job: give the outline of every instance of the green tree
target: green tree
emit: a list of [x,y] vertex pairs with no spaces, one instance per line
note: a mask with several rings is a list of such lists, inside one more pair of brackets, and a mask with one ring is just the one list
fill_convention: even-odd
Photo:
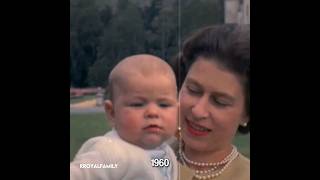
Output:
[[223,3],[221,3],[221,0],[201,0],[203,1],[195,0],[190,0],[188,1],[182,1],[181,14],[181,39],[183,40],[193,32],[198,29],[209,25],[219,24],[223,23],[223,16],[224,18],[223,9]]
[[148,53],[156,55],[168,61],[174,57],[179,51],[178,46],[188,36],[197,29],[209,25],[223,23],[224,16],[223,11],[223,0],[164,0],[160,1],[154,0],[143,1],[135,0],[70,0],[70,69],[71,85],[79,87],[92,86],[104,86],[106,81],[106,77],[114,65],[120,60],[127,56],[140,53]]
[[89,66],[90,66],[96,61],[97,57],[97,50],[99,41],[99,37],[101,33],[102,28],[102,24],[99,17],[99,11],[98,11],[94,0],[71,0],[70,3],[70,65],[71,63],[70,69],[71,83],[73,86],[82,87],[89,85],[86,80]]
[[[145,36],[143,22],[142,18],[142,14],[139,8],[135,5],[129,2],[128,2],[123,9],[119,9],[110,21],[110,25],[106,27],[100,39],[100,45],[98,51],[98,60],[90,69],[88,80],[90,83],[90,85],[101,86],[105,85],[106,76],[117,62],[127,56],[140,53],[145,53],[144,44]],[[125,5],[123,3],[121,7]]]
[[154,14],[158,14],[152,19],[150,31],[148,33],[147,45],[149,48],[149,52],[158,56],[168,61],[174,54],[178,52],[178,10],[178,1],[161,1],[154,5],[155,6],[153,10],[155,10]]

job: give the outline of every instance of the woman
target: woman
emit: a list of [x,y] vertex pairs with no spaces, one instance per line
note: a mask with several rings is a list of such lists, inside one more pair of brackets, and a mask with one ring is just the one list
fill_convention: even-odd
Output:
[[180,179],[186,180],[193,179],[229,179],[246,180],[250,179],[250,160],[238,152],[236,147],[231,144],[237,131],[244,133],[249,133],[249,87],[250,79],[249,75],[250,55],[250,28],[246,25],[241,25],[227,24],[225,25],[213,26],[202,29],[185,41],[178,63],[180,68],[176,69],[178,79],[183,83],[180,92],[180,112],[179,116],[180,122],[180,149],[177,155],[180,162]]

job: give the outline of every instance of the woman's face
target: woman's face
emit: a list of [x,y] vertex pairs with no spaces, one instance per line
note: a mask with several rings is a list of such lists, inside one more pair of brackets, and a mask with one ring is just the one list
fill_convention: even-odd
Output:
[[245,100],[243,88],[238,78],[232,73],[220,67],[213,61],[202,57],[198,57],[194,64],[190,68],[180,92],[180,116],[182,132],[182,137],[187,147],[200,151],[204,151],[221,150],[230,146],[230,145],[239,125],[240,124],[248,121],[245,111]]

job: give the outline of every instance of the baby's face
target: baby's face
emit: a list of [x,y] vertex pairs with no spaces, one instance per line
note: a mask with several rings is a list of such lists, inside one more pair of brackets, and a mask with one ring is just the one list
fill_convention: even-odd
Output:
[[131,143],[139,146],[145,149],[151,149],[157,147],[175,133],[177,127],[178,107],[176,90],[174,81],[166,76],[160,75],[153,75],[146,77],[139,75],[132,77],[128,77],[127,82],[114,87],[115,95],[113,104],[114,112],[114,121],[116,130],[121,138]]

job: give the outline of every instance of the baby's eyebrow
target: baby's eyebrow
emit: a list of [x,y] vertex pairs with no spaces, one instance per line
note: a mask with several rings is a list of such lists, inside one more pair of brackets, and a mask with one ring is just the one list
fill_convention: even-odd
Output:
[[178,100],[172,97],[162,97],[158,99],[158,101],[162,101],[171,102],[173,103],[177,101]]
[[141,96],[134,96],[129,99],[133,100],[145,100],[145,98]]

